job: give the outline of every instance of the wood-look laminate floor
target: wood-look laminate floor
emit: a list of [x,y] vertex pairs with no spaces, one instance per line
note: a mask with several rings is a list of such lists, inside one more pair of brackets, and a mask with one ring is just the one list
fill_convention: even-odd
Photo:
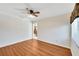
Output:
[[33,39],[29,39],[31,40],[28,40],[15,44],[1,48],[0,49],[0,56],[71,56],[72,55],[70,49],[69,49],[55,45],[44,42],[37,40]]

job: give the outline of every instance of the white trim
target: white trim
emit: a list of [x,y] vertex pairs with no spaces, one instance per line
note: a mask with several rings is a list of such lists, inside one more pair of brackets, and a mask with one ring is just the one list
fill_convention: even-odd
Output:
[[37,39],[44,42],[46,42],[52,44],[54,44],[58,46],[59,46],[70,49],[70,47],[65,46],[58,44],[51,42],[43,40]]
[[[11,45],[24,41],[32,39],[33,38],[27,38],[19,41],[8,43],[9,44],[0,45],[0,48],[5,47]],[[70,49],[69,47],[63,46],[59,44],[54,43],[53,44],[63,47]],[[52,42],[47,41],[43,40],[37,39],[38,40],[45,42],[52,44]]]
[[30,40],[32,38],[27,38],[25,39],[19,40],[15,42],[7,43],[9,44],[0,45],[0,48],[12,45],[23,41]]

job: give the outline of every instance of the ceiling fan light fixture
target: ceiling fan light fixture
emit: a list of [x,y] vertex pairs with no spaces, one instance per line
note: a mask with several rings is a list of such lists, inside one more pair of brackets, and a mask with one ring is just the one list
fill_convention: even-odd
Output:
[[28,17],[33,18],[34,18],[36,17],[31,14],[28,14]]

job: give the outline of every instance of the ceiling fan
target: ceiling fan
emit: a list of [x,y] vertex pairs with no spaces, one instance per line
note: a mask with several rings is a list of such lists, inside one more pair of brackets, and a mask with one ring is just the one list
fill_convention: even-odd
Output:
[[32,9],[26,8],[27,14],[29,14],[33,16],[38,17],[38,15],[41,13],[39,11],[35,11]]
[[30,6],[30,4],[26,3],[28,4],[23,4],[26,6],[22,9],[17,8],[19,9],[16,8],[16,10],[20,11],[21,13],[22,14],[26,16],[30,16],[37,17],[39,16],[40,12]]

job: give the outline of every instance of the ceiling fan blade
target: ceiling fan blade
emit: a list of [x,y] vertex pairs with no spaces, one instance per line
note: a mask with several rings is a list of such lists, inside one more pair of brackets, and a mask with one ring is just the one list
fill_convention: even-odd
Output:
[[38,15],[34,14],[33,15],[33,16],[38,17]]
[[38,12],[33,12],[36,14],[40,14],[39,10]]
[[15,10],[20,11],[26,11],[25,7],[24,9],[16,8],[15,8]]

